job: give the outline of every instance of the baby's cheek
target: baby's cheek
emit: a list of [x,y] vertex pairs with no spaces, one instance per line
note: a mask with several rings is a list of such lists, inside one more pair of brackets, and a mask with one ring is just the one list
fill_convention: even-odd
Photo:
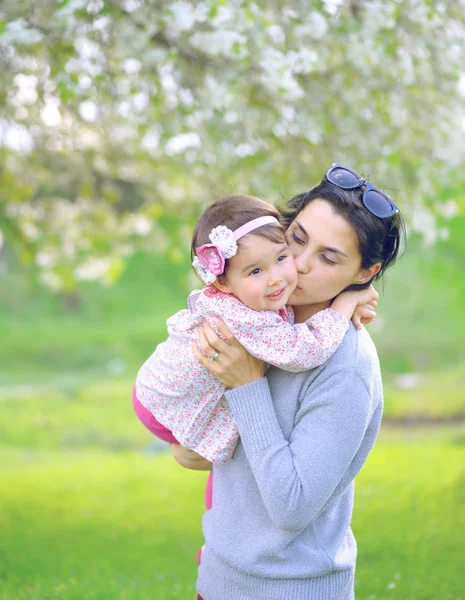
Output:
[[291,288],[292,286],[294,289],[297,284],[297,271],[294,265],[293,267],[289,269],[288,274],[288,282]]
[[263,305],[264,301],[265,289],[261,286],[251,286],[249,293],[250,304],[253,309],[258,311],[263,309],[264,307]]

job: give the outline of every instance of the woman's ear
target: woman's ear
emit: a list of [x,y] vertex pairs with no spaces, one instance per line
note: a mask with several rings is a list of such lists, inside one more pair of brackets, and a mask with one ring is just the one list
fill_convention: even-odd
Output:
[[231,291],[230,287],[227,282],[226,277],[223,276],[225,275],[219,275],[213,283],[214,286],[221,291],[225,293],[231,293]]
[[369,281],[380,271],[381,267],[381,263],[375,263],[375,264],[368,268],[360,271],[360,275],[358,283],[363,284]]

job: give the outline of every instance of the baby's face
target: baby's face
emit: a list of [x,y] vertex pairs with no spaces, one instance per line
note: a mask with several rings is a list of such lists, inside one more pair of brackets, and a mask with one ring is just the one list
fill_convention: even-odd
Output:
[[291,252],[286,243],[275,243],[264,237],[251,233],[242,238],[237,255],[230,259],[223,289],[237,297],[247,306],[257,311],[264,310],[276,311],[284,306],[297,284],[297,272]]

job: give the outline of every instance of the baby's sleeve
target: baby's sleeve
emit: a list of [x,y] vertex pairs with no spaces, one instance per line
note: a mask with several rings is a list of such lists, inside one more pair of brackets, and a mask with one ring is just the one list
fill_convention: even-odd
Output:
[[339,313],[329,308],[318,312],[305,322],[293,325],[281,317],[278,313],[271,311],[254,311],[244,305],[235,303],[235,310],[229,310],[223,315],[219,314],[238,341],[253,355],[270,364],[290,372],[299,372],[316,367],[324,363],[337,349],[349,327],[349,322]]

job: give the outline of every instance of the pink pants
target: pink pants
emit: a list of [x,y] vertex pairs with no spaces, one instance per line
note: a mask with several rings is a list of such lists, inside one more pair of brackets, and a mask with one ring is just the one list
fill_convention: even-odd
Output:
[[[170,430],[164,426],[141,404],[136,395],[135,385],[132,394],[133,406],[137,416],[141,422],[150,432],[163,441],[170,443],[179,443]],[[207,482],[205,493],[205,501],[206,509],[209,510],[212,506],[212,472],[210,472]]]
[[[150,432],[163,441],[170,443],[179,443],[170,430],[164,426],[141,404],[136,395],[136,389],[134,385],[132,394],[133,406],[137,416],[141,422]],[[206,509],[209,510],[212,506],[212,472],[210,472],[207,482],[205,493],[205,501]],[[200,564],[202,549],[199,549],[197,556],[197,563]],[[196,600],[203,600],[199,595]]]

